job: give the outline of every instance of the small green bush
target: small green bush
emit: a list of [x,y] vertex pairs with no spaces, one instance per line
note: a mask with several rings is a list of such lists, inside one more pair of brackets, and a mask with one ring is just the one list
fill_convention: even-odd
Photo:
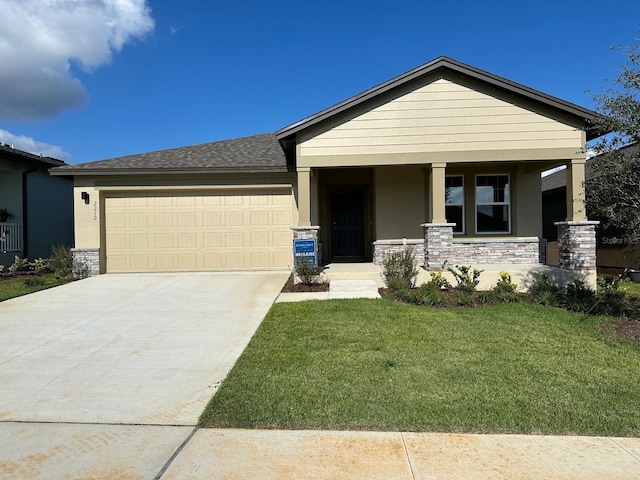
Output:
[[436,282],[429,282],[420,286],[416,294],[417,299],[419,304],[429,306],[442,306],[447,303],[447,299],[445,295],[441,290],[441,289]]
[[383,280],[388,289],[394,291],[404,289],[410,289],[414,288],[416,279],[418,274],[418,268],[414,253],[412,248],[407,248],[400,251],[392,252],[384,256],[382,267],[382,274]]
[[443,274],[446,267],[447,261],[445,260],[439,269],[434,271],[429,271],[431,278],[430,283],[437,287],[439,289],[448,289],[452,287],[451,283],[445,278]]
[[586,312],[590,311],[597,301],[596,292],[587,286],[584,281],[575,278],[573,281],[567,284],[565,297],[563,302],[566,309],[579,312]]
[[55,275],[56,279],[63,279],[73,277],[73,257],[70,248],[60,245],[54,245],[51,251],[51,255],[48,260],[48,266]]
[[457,290],[456,295],[456,301],[458,306],[465,307],[470,307],[475,306],[475,299],[474,295],[472,291],[464,290]]
[[325,268],[321,266],[315,266],[309,263],[307,263],[306,258],[302,257],[299,264],[293,269],[295,274],[302,284],[307,285],[313,285],[319,283],[320,276],[324,272]]
[[475,292],[478,284],[479,284],[479,277],[483,270],[471,269],[471,266],[457,265],[453,268],[450,267],[446,269],[451,273],[452,273],[457,282],[456,289],[462,292],[471,293]]
[[28,270],[30,265],[30,264],[27,258],[23,259],[16,255],[14,259],[14,262],[7,270],[10,274],[14,274],[18,272]]
[[533,300],[537,303],[541,305],[548,306],[553,306],[556,304],[558,297],[557,293],[549,291],[542,290],[532,295]]
[[534,297],[541,293],[546,292],[552,293],[555,296],[560,290],[558,286],[552,281],[550,276],[544,273],[540,273],[538,279],[534,280],[534,281],[528,290],[530,294]]

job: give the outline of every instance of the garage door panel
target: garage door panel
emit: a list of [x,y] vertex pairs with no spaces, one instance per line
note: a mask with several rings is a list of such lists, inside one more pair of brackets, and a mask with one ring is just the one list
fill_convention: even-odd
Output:
[[137,271],[158,271],[290,268],[292,235],[290,228],[292,217],[292,200],[290,192],[221,192],[214,195],[166,194],[135,195],[128,197],[107,197],[106,202],[106,231],[107,271],[114,272]]

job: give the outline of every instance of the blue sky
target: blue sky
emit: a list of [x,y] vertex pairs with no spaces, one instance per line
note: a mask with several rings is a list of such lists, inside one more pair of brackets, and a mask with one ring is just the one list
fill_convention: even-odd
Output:
[[310,1],[276,0],[271,1],[119,0],[81,0],[0,0],[2,11],[11,13],[14,30],[0,30],[0,141],[76,163],[275,131],[443,54],[449,57],[592,109],[592,92],[601,89],[623,64],[625,57],[610,46],[639,44],[640,10],[639,0],[599,1],[408,1]]

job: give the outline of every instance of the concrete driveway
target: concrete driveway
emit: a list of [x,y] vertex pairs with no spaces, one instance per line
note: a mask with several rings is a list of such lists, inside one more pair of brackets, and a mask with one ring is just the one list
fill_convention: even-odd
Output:
[[[286,281],[289,272],[103,275],[0,303],[0,478],[45,478],[96,476],[98,466],[91,459],[111,458],[121,471],[105,471],[103,477],[153,478],[172,454],[187,438],[206,404],[243,350]],[[73,462],[65,462],[65,458],[76,458]]]

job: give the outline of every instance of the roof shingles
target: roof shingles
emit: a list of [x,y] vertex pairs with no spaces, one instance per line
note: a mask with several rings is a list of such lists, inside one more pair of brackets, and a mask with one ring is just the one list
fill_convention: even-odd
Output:
[[253,136],[164,150],[138,154],[57,168],[52,171],[56,174],[116,173],[123,170],[128,173],[143,172],[162,172],[215,171],[231,173],[235,171],[241,172],[254,171],[287,172],[286,157],[274,133]]

